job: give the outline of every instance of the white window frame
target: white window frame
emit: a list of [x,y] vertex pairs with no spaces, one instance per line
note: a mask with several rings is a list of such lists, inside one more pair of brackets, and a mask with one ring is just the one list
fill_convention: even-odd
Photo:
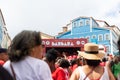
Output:
[[90,36],[86,36],[88,43],[90,40]]
[[[104,38],[105,40],[110,40],[110,36],[107,32],[105,35],[104,33]],[[108,35],[108,39],[107,38]]]
[[77,22],[73,22],[73,27],[77,27]]
[[86,25],[90,25],[90,20],[86,20],[85,23]]
[[[103,34],[99,34],[98,37],[98,41],[101,41],[103,40]],[[100,35],[102,39],[100,40]]]
[[[83,20],[80,20],[79,22],[79,26],[83,26],[84,24],[83,25]],[[82,23],[82,24],[81,25],[81,23]]]
[[[92,39],[96,39],[96,36],[97,35],[92,35]],[[95,38],[93,38],[94,36]]]

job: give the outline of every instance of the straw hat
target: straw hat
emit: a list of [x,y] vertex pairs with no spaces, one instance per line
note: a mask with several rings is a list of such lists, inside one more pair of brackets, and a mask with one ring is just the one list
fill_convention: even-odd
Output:
[[87,59],[94,60],[101,60],[105,55],[106,54],[102,51],[99,51],[99,46],[97,44],[93,43],[86,43],[84,46],[84,52],[78,51],[79,55]]

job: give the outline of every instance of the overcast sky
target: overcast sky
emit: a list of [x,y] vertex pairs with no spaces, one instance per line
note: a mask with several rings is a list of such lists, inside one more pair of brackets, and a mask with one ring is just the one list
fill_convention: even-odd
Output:
[[120,26],[120,0],[0,0],[0,7],[2,11],[5,21],[8,32],[11,38],[12,38],[18,33],[23,30],[32,30],[41,31],[47,34],[53,35],[54,36],[58,34],[58,32],[60,32],[62,31],[62,27],[66,25],[68,23],[73,19],[78,17],[81,16],[93,17],[95,19],[100,20],[104,20],[109,23],[107,24],[113,25]]

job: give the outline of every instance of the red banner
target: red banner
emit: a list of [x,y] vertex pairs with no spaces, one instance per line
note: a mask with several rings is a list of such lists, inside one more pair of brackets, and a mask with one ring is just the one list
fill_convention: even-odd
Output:
[[86,42],[87,44],[87,39],[81,38],[83,39],[42,39],[42,44],[46,46],[44,47],[83,47]]

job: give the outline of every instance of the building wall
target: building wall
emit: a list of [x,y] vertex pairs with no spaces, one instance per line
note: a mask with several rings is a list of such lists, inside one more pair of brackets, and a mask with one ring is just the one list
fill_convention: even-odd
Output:
[[8,48],[11,43],[11,39],[7,31],[6,25],[3,17],[1,9],[0,10],[0,47],[7,48]]
[[3,35],[2,37],[3,33],[3,27],[6,25],[3,23],[3,19],[1,9],[0,11],[0,42],[1,44],[2,40]]
[[78,18],[77,18],[73,20],[72,19],[71,25],[72,23],[72,27],[71,31],[65,33],[61,35],[56,36],[56,38],[60,39],[67,38],[67,39],[70,38],[74,39],[79,38],[87,38],[89,43],[90,42],[91,42],[102,45],[106,47],[106,53],[111,54],[113,54],[114,50],[117,50],[117,40],[119,36],[115,34],[115,30],[114,32],[111,28],[109,29],[104,27],[100,27],[99,25],[93,18],[89,17],[80,17]]
[[10,46],[11,42],[11,40],[9,36],[8,38],[8,34],[4,34],[1,44],[1,47],[6,48],[8,48]]
[[42,32],[40,32],[42,40],[43,39],[54,39],[54,36],[52,36]]
[[[90,24],[90,19],[88,18],[80,18],[78,19],[77,19],[72,22],[72,34],[76,34],[84,32],[89,32],[90,30],[90,26],[89,28]],[[87,23],[87,24],[86,25],[86,23]]]
[[117,45],[118,38],[119,38],[117,34],[116,35],[114,31],[111,31],[112,35],[112,42],[113,52],[117,51],[118,49],[116,45]]

